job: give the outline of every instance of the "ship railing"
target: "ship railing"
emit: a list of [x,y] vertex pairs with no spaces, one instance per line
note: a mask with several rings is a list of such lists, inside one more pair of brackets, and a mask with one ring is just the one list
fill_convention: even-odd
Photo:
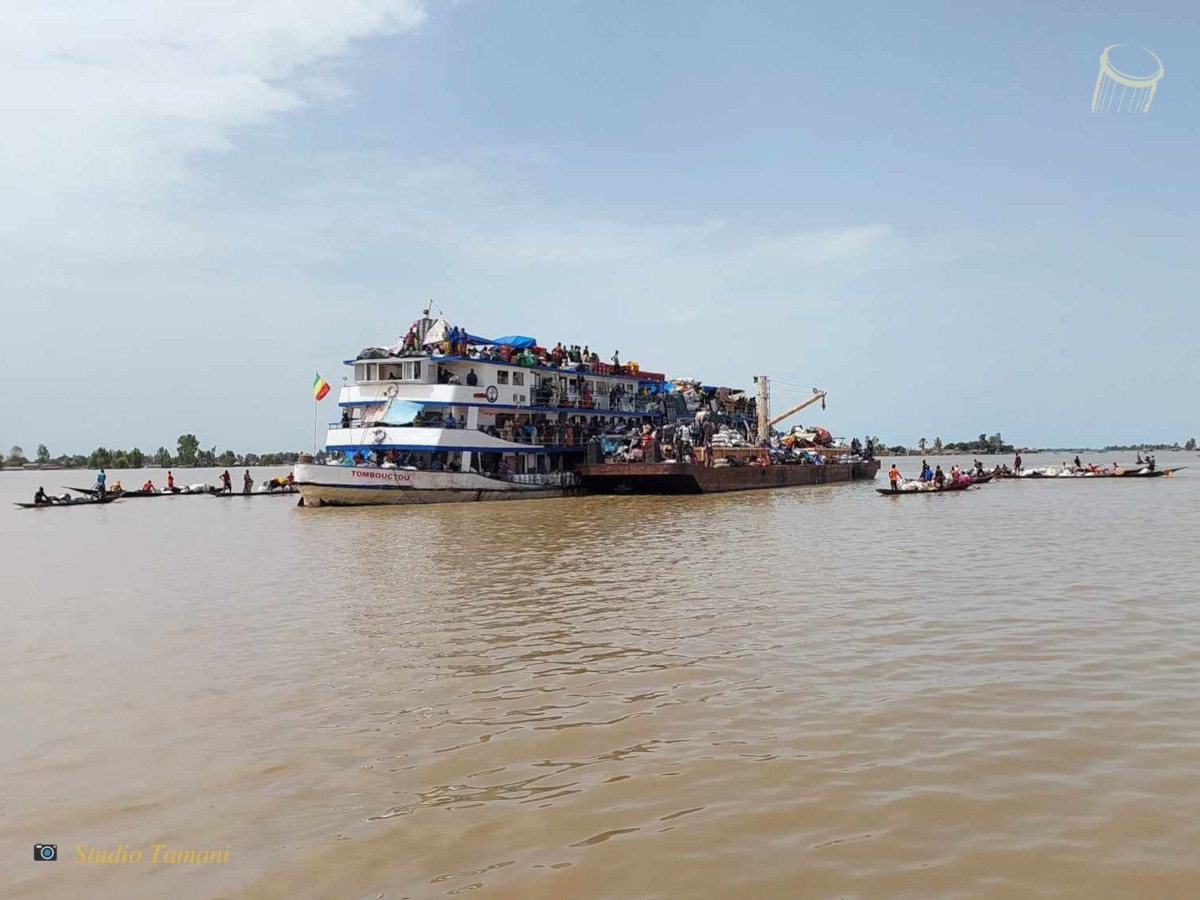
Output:
[[[498,435],[501,440],[511,443],[533,446],[550,447],[583,447],[589,437],[578,432],[573,436],[569,436],[565,431],[553,432],[544,432],[540,434],[529,435],[524,433],[518,433],[508,434],[502,431]],[[480,452],[501,452],[503,448],[480,448]]]
[[608,396],[582,396],[556,395],[535,395],[535,405],[552,409],[609,412],[617,414],[626,413],[653,412],[658,408],[657,400],[653,398],[634,397],[626,395],[613,404]]
[[547,473],[510,473],[498,476],[508,482],[518,484],[557,487],[576,487],[582,483],[580,475],[575,472],[551,472]]

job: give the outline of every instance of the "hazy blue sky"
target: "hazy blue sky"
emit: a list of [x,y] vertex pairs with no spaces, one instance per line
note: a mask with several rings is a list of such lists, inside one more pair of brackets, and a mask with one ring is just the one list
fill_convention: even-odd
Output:
[[[312,433],[312,370],[340,384],[343,360],[367,345],[394,341],[430,297],[470,331],[585,343],[654,369],[747,387],[756,372],[831,391],[824,423],[837,434],[876,432],[892,442],[999,431],[1023,444],[1181,439],[1200,433],[1197,286],[1200,282],[1200,5],[1032,2],[988,7],[969,3],[611,2],[233,0],[171,3],[19,4],[0,33],[0,292],[0,443],[82,452],[98,444],[154,447],[194,430],[205,445],[259,450],[308,447]],[[1148,115],[1093,115],[1089,110],[1101,49],[1118,41],[1155,51],[1166,70]],[[320,419],[337,418],[330,398]]]

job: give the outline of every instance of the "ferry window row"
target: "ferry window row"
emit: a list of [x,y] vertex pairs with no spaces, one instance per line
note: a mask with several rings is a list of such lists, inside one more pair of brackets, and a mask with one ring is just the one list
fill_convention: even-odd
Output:
[[387,364],[365,363],[356,363],[354,367],[356,383],[393,380],[421,382],[422,378],[422,361],[406,361],[401,363]]

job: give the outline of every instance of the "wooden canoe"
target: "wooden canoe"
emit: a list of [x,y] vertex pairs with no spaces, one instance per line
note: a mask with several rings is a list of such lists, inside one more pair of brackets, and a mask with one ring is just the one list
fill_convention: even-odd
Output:
[[21,508],[30,509],[70,508],[79,506],[102,505],[114,502],[120,498],[120,494],[109,494],[103,497],[95,497],[87,499],[71,499],[66,501],[55,499],[48,503],[40,504],[29,502],[16,502],[15,505]]
[[925,489],[921,489],[913,491],[897,490],[893,490],[890,488],[877,488],[876,492],[881,495],[889,496],[916,495],[961,491],[966,490],[974,486],[974,483],[962,483],[958,484],[948,483],[941,488]]

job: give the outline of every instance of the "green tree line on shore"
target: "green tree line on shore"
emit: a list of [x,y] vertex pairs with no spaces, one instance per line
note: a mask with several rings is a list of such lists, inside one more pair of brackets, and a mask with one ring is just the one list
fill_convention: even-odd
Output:
[[[990,436],[982,433],[973,441],[943,442],[940,436],[931,441],[923,437],[918,440],[915,447],[907,447],[903,445],[888,446],[877,437],[872,438],[879,454],[896,456],[911,455],[1006,455],[1015,453],[1017,448],[1003,439],[1002,435],[998,432]],[[1101,448],[1039,448],[1047,452],[1102,452],[1166,451],[1173,450],[1194,451],[1198,450],[1197,439],[1193,437],[1182,444],[1133,443],[1124,445],[1111,445]]]
[[[148,465],[164,468],[259,466],[291,465],[296,461],[298,454],[294,452],[281,452],[261,454],[250,453],[240,454],[228,449],[219,452],[215,446],[203,450],[195,434],[183,434],[176,441],[176,451],[173,455],[164,445],[152,454],[135,447],[129,450],[98,447],[89,454],[65,454],[53,457],[45,444],[39,444],[33,461],[41,465],[53,465],[71,468],[139,469]],[[13,445],[7,459],[0,459],[0,467],[22,467],[30,462],[21,446]]]
[[868,438],[874,442],[877,454],[894,456],[913,455],[931,455],[936,456],[946,454],[1001,455],[1015,452],[1015,447],[1003,439],[1002,434],[998,432],[990,436],[985,433],[980,433],[975,441],[944,442],[940,436],[931,441],[924,437],[919,438],[914,448],[901,445],[890,446],[876,437]]

